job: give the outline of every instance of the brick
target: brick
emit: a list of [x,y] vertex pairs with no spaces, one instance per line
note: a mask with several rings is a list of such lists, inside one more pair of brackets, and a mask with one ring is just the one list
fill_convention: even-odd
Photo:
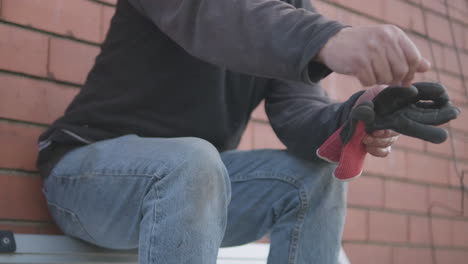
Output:
[[408,173],[407,177],[414,180],[425,182],[448,184],[449,165],[449,161],[445,159],[432,157],[431,156],[415,153],[408,153],[407,155]]
[[368,213],[366,210],[362,210],[350,208],[347,209],[346,221],[344,230],[343,235],[343,240],[366,240],[368,237],[367,231],[368,221]]
[[460,58],[463,70],[463,74],[465,77],[466,80],[468,76],[468,55],[465,51],[465,53],[459,53],[459,58]]
[[364,206],[377,207],[381,208],[384,204],[384,189],[383,180],[378,178],[374,178],[362,176],[356,180],[349,183],[348,199],[348,203],[354,205]]
[[[454,90],[460,92],[464,92],[463,83],[461,79],[462,78],[452,76],[447,74],[441,73],[440,72],[440,77],[441,81],[440,81],[450,92],[450,90]],[[455,98],[450,98],[453,99]]]
[[257,120],[268,121],[268,118],[265,111],[264,101],[261,101],[259,105],[253,111],[251,116],[252,118]]
[[411,149],[413,150],[424,151],[424,141],[418,139],[403,135],[400,135],[400,136],[396,142],[395,142],[394,146],[398,148]]
[[452,242],[452,225],[450,220],[444,219],[423,217],[415,216],[410,216],[410,243],[417,244],[444,246],[450,246]]
[[380,24],[374,20],[362,16],[357,14],[352,13],[348,13],[347,16],[345,16],[343,20],[344,24],[347,24],[353,26],[368,26]]
[[99,48],[97,47],[64,39],[51,38],[50,45],[49,68],[49,75],[51,75],[58,80],[62,80],[80,84],[84,83],[88,73],[93,65],[96,57],[99,52]]
[[409,28],[420,33],[425,33],[424,24],[423,12],[420,8],[412,6],[410,8],[411,17],[410,24]]
[[60,230],[60,228],[54,224],[46,224],[39,226],[39,232],[40,234],[57,235],[61,235],[65,234]]
[[4,24],[0,24],[0,69],[24,73],[41,76],[45,76],[47,72],[46,68],[47,62],[47,37],[39,33]]
[[453,143],[455,151],[455,157],[458,159],[468,160],[468,137],[464,135],[456,135],[452,137],[451,140],[453,140]]
[[53,121],[63,114],[64,110],[72,99],[77,94],[78,89],[57,84],[45,81],[41,81],[7,74],[0,74],[0,82],[2,85],[2,95],[0,98],[0,117],[11,119],[41,123],[47,124]]
[[452,149],[451,140],[450,138],[444,142],[439,144],[435,144],[430,142],[424,142],[426,147],[426,150],[429,152],[438,154],[443,155],[448,157],[452,157]]
[[467,50],[468,50],[468,31],[466,28],[464,31],[464,42],[463,40],[464,44],[464,49]]
[[315,1],[314,3],[314,7],[316,8],[319,13],[325,16],[330,19],[335,19],[335,21],[338,17],[337,12],[337,8],[334,6],[324,2],[319,1]]
[[409,211],[422,212],[426,212],[428,207],[427,196],[427,187],[419,185],[399,182],[391,181],[387,180],[385,183],[385,208]]
[[358,91],[363,89],[363,87],[357,79],[353,77],[335,73],[328,76],[322,83],[331,99],[337,101],[343,101],[348,100],[351,95]]
[[447,19],[441,16],[432,14],[433,13],[426,12],[427,23],[427,27],[429,32],[429,36],[434,39],[442,42],[448,44],[452,43],[452,39],[451,36],[449,23]]
[[375,241],[394,242],[402,243],[407,242],[409,238],[408,231],[408,217],[405,215],[388,213],[384,212],[370,211],[369,237],[371,241]]
[[0,122],[0,144],[2,147],[0,153],[0,168],[7,168],[20,169],[32,171],[36,170],[35,161],[36,163],[38,149],[37,140],[39,136],[43,131],[44,129],[38,127]]
[[250,121],[242,136],[241,140],[238,147],[239,150],[249,150],[253,148],[253,128],[252,121]]
[[406,177],[407,173],[407,153],[401,150],[393,149],[389,156],[384,158],[376,157],[369,155],[367,155],[365,162],[364,170],[365,172],[387,176]]
[[258,240],[254,242],[256,243],[269,244],[270,242],[271,241],[269,236],[267,235],[264,236]]
[[[457,23],[452,23],[452,28],[454,32],[454,34],[455,42],[456,46],[459,50],[464,49],[465,45],[466,34],[468,34],[468,31],[464,28],[466,27]],[[465,16],[468,16],[468,14],[465,14]],[[453,45],[453,42],[450,44]]]
[[36,234],[39,232],[38,227],[36,224],[0,224],[0,230],[9,231],[16,233],[23,234]]
[[465,24],[468,22],[467,13],[460,10],[456,8],[452,7],[448,10],[450,16],[452,19],[454,25],[457,25],[461,22]]
[[48,212],[46,202],[41,190],[42,190],[42,178],[36,177],[5,175],[0,175],[0,185],[7,188],[2,188],[2,192],[0,192],[0,218],[4,219],[29,220],[50,220],[51,218]]
[[[412,13],[414,7],[404,2],[396,0],[390,2],[388,1],[383,1],[383,19],[387,21],[388,23],[396,25],[402,28],[411,28],[413,21],[416,17],[413,15],[418,13]],[[423,14],[419,13],[420,17],[417,17],[422,21],[422,15]]]
[[[449,181],[450,185],[458,187],[462,186],[461,185],[460,178],[464,175],[463,177],[468,177],[468,163],[466,162],[458,161],[456,162],[451,162],[451,164],[449,168],[450,170],[450,177]],[[467,190],[468,188],[468,184],[465,179],[465,183]],[[457,172],[458,169],[458,174]]]
[[439,65],[438,61],[437,60],[434,64],[433,59],[431,55],[431,49],[430,42],[427,40],[419,36],[412,34],[407,34],[416,46],[420,52],[422,56],[431,61],[432,65]]
[[457,106],[462,105],[468,105],[468,97],[465,96],[465,92],[460,92],[452,90],[448,90],[448,94],[453,104]]
[[454,49],[455,48],[444,47],[442,51],[443,51],[443,62],[442,69],[456,74],[460,74],[462,73],[458,63],[457,55]]
[[454,221],[453,224],[453,245],[455,246],[459,246],[468,247],[468,220],[464,220],[466,221]]
[[410,0],[413,2],[422,4],[423,7],[430,9],[437,12],[442,12],[444,9],[445,11],[445,5],[444,7],[443,1],[437,0],[423,0],[425,1],[417,0]]
[[114,6],[117,2],[117,0],[102,0],[100,1],[105,2],[110,4],[114,4]]
[[351,263],[366,264],[392,264],[392,248],[387,246],[381,246],[362,244],[350,244],[346,243],[344,246],[345,251]]
[[2,11],[2,16],[5,20],[32,27],[64,35],[72,36],[78,38],[96,42],[100,40],[100,31],[99,27],[101,16],[100,9],[100,5],[96,4],[91,1],[75,0],[69,0],[65,2],[62,0],[50,0],[46,1],[38,0],[3,0]]
[[[461,205],[461,192],[458,190],[443,188],[430,187],[429,190],[429,204],[433,207],[432,212],[435,214],[441,214],[451,216],[460,215],[462,210]],[[468,197],[465,197],[465,210],[468,210]]]
[[450,123],[451,127],[460,130],[464,130],[462,131],[468,132],[468,108],[463,106],[457,106],[460,108],[461,112],[457,119],[451,121]]
[[101,15],[101,23],[100,40],[102,41],[104,40],[109,29],[110,28],[111,20],[115,12],[115,8],[113,7],[106,6],[102,6]]
[[435,251],[437,263],[446,264],[466,264],[467,262],[468,257],[468,253],[465,249],[465,251],[459,250],[439,250],[441,249]]
[[333,2],[335,2],[341,5],[358,11],[374,17],[381,18],[383,15],[383,0],[379,0],[369,1],[365,3],[364,5],[362,1],[356,0],[333,0]]
[[284,149],[285,147],[280,141],[275,134],[270,125],[256,122],[254,122],[253,125],[253,145],[254,149],[268,148],[275,149]]
[[414,248],[406,248],[398,247],[393,249],[393,263],[399,264],[414,263],[435,264],[432,260],[432,255],[430,249]]

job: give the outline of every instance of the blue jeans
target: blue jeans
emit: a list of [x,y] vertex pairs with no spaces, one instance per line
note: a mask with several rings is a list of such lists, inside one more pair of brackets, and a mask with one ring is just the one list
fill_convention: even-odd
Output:
[[44,191],[51,214],[64,233],[102,247],[121,249],[139,248],[139,264],[183,264],[187,263],[206,264],[216,263],[218,248],[244,244],[256,240],[269,233],[271,240],[268,264],[333,264],[337,262],[345,214],[346,184],[335,180],[332,174],[333,166],[322,162],[310,162],[293,157],[285,151],[276,150],[228,151],[220,154],[208,141],[196,138],[145,138],[129,135],[77,148],[66,154],[55,167],[44,183]]

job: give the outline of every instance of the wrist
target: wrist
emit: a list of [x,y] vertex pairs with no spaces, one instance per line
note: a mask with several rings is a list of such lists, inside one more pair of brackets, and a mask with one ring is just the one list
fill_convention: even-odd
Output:
[[326,54],[330,52],[328,51],[334,48],[331,47],[333,46],[333,42],[337,39],[341,32],[342,33],[350,29],[350,26],[346,26],[339,30],[333,35],[329,38],[327,42],[323,46],[317,54],[313,59],[313,61],[321,63],[326,65]]

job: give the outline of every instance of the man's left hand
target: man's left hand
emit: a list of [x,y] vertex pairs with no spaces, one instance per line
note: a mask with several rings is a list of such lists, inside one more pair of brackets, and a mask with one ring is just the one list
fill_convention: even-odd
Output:
[[365,146],[367,152],[373,156],[380,157],[385,157],[389,155],[391,151],[391,146],[395,143],[398,138],[400,134],[391,130],[387,129],[385,130],[378,130],[373,132],[365,137],[362,142]]

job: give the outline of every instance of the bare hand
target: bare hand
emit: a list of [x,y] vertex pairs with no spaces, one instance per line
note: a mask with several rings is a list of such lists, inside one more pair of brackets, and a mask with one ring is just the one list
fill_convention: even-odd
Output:
[[[388,130],[378,130],[368,135],[364,138],[362,142],[365,146],[368,153],[374,156],[379,157],[384,157],[388,156],[391,151],[391,147],[396,141],[400,134],[394,131],[386,129]],[[387,87],[383,85],[375,85],[368,88],[358,99],[355,103],[356,106],[363,102],[371,100],[384,89]]]
[[317,56],[317,60],[325,64],[332,70],[338,73],[356,76],[364,86],[368,86],[376,84],[398,85],[409,86],[414,78],[415,72],[427,72],[430,68],[430,64],[428,60],[422,57],[419,51],[415,45],[402,30],[395,26],[391,25],[379,25],[373,26],[349,28],[344,28],[328,41]]
[[377,157],[384,157],[388,156],[391,151],[391,146],[395,143],[398,138],[400,134],[394,131],[390,130],[377,130],[370,134],[365,137],[362,142],[366,147],[366,151],[370,154]]

